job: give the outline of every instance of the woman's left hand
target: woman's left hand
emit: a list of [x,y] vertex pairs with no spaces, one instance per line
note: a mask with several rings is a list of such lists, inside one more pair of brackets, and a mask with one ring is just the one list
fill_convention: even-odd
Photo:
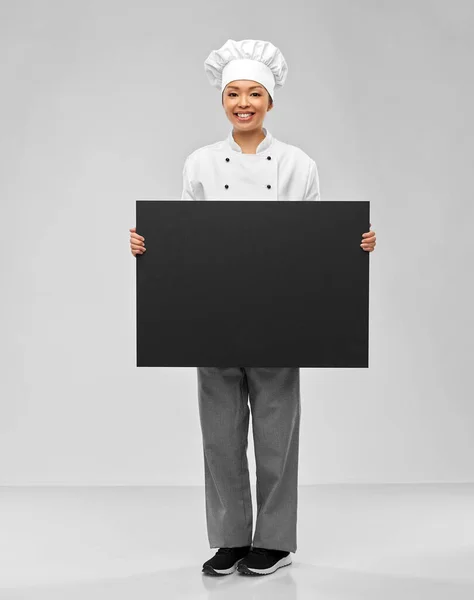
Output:
[[[374,231],[368,231],[370,232],[363,233],[362,236],[362,243],[359,245],[363,248],[362,249],[366,251],[371,252],[375,249],[376,241],[376,235]],[[371,226],[369,222],[369,230]]]

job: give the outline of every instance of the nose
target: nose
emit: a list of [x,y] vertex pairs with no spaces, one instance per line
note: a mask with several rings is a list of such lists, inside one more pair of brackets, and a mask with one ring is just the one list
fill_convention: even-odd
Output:
[[249,103],[248,102],[244,102],[242,101],[239,105],[239,107],[244,108],[249,106]]

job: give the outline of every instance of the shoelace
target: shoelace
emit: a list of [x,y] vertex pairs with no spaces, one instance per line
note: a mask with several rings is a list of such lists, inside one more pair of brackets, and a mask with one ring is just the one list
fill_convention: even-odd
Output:
[[[267,549],[263,548],[253,547],[255,548],[250,548],[250,552],[257,554],[265,554],[269,551]],[[224,548],[219,548],[217,552],[219,554],[226,554],[230,553],[236,549],[232,547],[222,547]]]
[[257,554],[265,554],[269,551],[267,550],[268,549],[255,547],[251,549],[251,552]]
[[235,551],[235,548],[231,547],[227,548],[228,547],[218,548],[217,554],[227,554],[232,552]]

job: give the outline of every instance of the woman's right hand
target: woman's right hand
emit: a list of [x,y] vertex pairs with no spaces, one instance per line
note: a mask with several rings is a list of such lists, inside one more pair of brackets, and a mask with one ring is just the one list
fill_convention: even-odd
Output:
[[143,237],[136,233],[136,227],[132,227],[134,228],[130,228],[130,245],[131,251],[133,256],[137,257],[137,254],[143,254],[146,250],[144,243],[144,237]]

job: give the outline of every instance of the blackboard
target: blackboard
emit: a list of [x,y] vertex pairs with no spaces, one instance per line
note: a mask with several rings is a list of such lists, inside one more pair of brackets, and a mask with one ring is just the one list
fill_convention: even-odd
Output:
[[136,232],[145,237],[146,253],[136,256],[137,308],[137,366],[368,367],[369,281],[369,254],[360,247],[363,232],[369,231],[370,203],[366,201],[235,201],[137,200],[136,205]]

